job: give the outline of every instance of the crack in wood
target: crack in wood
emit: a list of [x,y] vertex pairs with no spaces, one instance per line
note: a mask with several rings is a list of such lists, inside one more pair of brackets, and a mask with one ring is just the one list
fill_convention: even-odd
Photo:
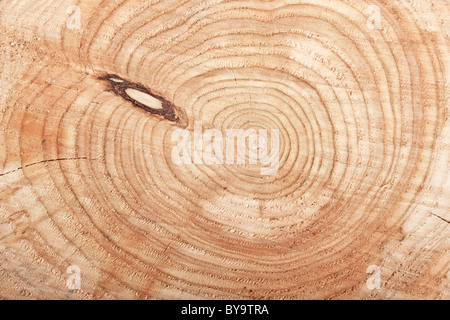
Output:
[[445,219],[440,216],[433,213],[431,213],[432,215],[436,217],[449,224],[450,224],[450,221],[449,221]]
[[97,160],[95,159],[88,159],[88,157],[75,157],[71,158],[60,158],[43,160],[28,164],[9,171],[2,173],[0,173],[0,177],[3,176],[13,173],[17,171],[22,170],[25,168],[39,164],[57,161],[77,160]]

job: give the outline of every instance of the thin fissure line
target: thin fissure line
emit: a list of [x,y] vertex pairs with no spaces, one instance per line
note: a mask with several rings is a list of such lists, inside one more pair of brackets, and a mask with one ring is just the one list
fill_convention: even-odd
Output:
[[445,219],[440,216],[433,213],[431,213],[432,215],[440,219],[449,224],[450,224],[450,221],[449,221]]
[[0,173],[0,177],[6,175],[10,174],[28,167],[33,166],[39,164],[56,161],[78,160],[98,160],[96,159],[88,159],[88,157],[74,157],[72,158],[60,158],[43,160],[25,165],[9,171],[8,172]]

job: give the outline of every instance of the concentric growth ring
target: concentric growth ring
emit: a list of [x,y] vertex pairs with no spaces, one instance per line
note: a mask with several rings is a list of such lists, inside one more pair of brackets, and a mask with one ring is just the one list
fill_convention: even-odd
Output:
[[[414,214],[433,166],[433,154],[441,132],[449,88],[444,72],[448,67],[448,36],[430,38],[418,9],[405,0],[390,4],[348,1],[241,1],[162,1],[145,4],[124,0],[118,4],[105,1],[96,6],[80,5],[82,16],[81,30],[64,28],[59,48],[51,38],[42,36],[46,52],[58,52],[44,69],[38,64],[26,64],[26,74],[8,97],[8,107],[2,119],[6,150],[1,159],[4,173],[22,163],[20,172],[0,175],[0,184],[24,184],[32,194],[30,203],[16,195],[5,196],[6,217],[13,219],[14,201],[27,212],[30,231],[8,238],[13,247],[22,246],[43,268],[57,270],[62,278],[68,265],[76,264],[83,270],[84,288],[81,294],[97,298],[325,298],[366,297],[374,293],[365,287],[369,265],[384,265],[386,276],[398,265],[390,260],[408,237],[403,224]],[[248,149],[243,153],[244,164],[195,162],[179,163],[174,162],[175,133],[185,132],[194,153],[195,128],[201,122],[202,134],[211,129],[225,139],[228,130],[267,132],[278,130],[277,171],[267,176],[260,173],[271,164],[253,163]],[[410,297],[421,297],[399,280],[382,297],[401,293]],[[443,256],[417,253],[417,265],[428,266]],[[427,14],[434,28],[448,7]],[[449,265],[428,276],[433,279],[445,277]],[[423,291],[427,297],[441,294],[437,285]],[[373,24],[369,9],[380,9],[379,21]],[[56,280],[47,296],[61,296]],[[440,237],[448,234],[448,227],[439,223]],[[414,237],[418,244],[427,236],[417,232]],[[64,158],[73,160],[46,162],[39,161]],[[21,221],[12,221],[17,234]],[[422,268],[410,274],[424,274]]]

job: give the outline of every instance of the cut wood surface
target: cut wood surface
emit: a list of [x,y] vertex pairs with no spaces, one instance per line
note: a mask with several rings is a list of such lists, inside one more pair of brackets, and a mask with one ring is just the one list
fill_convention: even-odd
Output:
[[[14,0],[0,2],[0,298],[7,299],[450,299],[450,121],[450,2],[446,0],[385,1],[329,0],[227,1],[223,0],[95,1]],[[275,174],[261,174],[262,163],[252,164],[247,154],[244,163],[177,163],[173,161],[174,134],[180,130],[193,134],[198,123],[204,131],[224,132],[231,129],[279,130],[279,164]]]

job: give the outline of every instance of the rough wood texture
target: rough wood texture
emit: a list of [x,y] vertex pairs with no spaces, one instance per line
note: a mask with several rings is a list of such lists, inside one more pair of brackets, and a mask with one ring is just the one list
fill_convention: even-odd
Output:
[[[64,298],[75,299],[147,298],[204,299],[235,298],[292,299],[297,298],[450,299],[450,178],[449,112],[450,92],[450,9],[449,0],[381,1],[337,0],[223,1],[136,0],[98,1],[13,0],[0,2],[0,298]],[[256,165],[175,165],[171,159],[172,133],[181,127],[193,131],[195,121],[202,121],[203,129],[280,129],[280,161],[277,175],[261,175]],[[68,266],[78,266],[81,271],[81,289],[68,289]],[[380,289],[368,287],[372,265],[380,268]],[[133,99],[117,94],[126,90]],[[146,96],[131,89],[144,88]]]

